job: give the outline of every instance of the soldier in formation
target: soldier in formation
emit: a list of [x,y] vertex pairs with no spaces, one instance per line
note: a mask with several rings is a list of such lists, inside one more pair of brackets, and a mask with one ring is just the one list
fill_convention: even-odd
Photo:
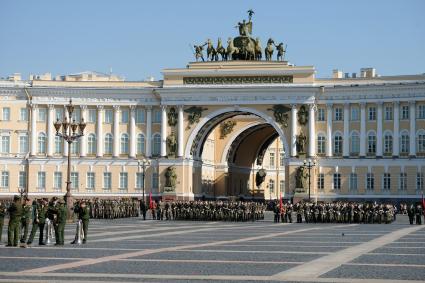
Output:
[[393,205],[388,203],[370,203],[344,202],[340,201],[340,202],[327,203],[323,202],[319,203],[307,202],[299,202],[294,205],[288,203],[282,205],[276,202],[274,205],[275,217],[275,222],[279,222],[279,218],[284,222],[291,222],[293,211],[296,215],[297,223],[303,223],[301,222],[312,223],[371,223],[369,224],[377,223],[379,224],[384,223],[388,224],[394,221],[395,210]]
[[205,221],[255,221],[264,219],[265,205],[261,203],[238,201],[181,201],[163,202],[161,201],[152,205],[156,207],[156,220],[182,220]]

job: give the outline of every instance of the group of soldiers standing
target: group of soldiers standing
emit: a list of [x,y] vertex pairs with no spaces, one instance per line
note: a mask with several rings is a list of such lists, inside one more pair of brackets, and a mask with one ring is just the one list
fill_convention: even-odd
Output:
[[295,214],[297,223],[302,223],[303,221],[307,223],[362,223],[367,224],[380,223],[390,223],[394,221],[397,212],[394,206],[388,203],[370,203],[366,202],[362,203],[352,202],[321,202],[317,203],[300,201],[294,205],[290,203],[280,203],[276,202],[274,205],[274,222],[288,222],[292,223],[293,219],[293,214]]
[[[182,220],[205,221],[254,221],[264,219],[264,213],[266,206],[262,203],[248,201],[220,201],[166,201],[151,202],[149,209],[154,220]],[[143,217],[146,219],[146,213],[147,209],[146,204],[142,201],[140,209]]]
[[[17,247],[20,241],[22,248],[32,244],[36,234],[39,230],[39,245],[45,245],[49,238],[51,231],[53,231],[56,242],[55,245],[64,245],[64,231],[67,219],[68,211],[64,199],[54,197],[50,199],[40,199],[32,201],[27,198],[22,198],[18,196],[14,196],[13,201],[6,206],[6,202],[0,203],[0,240],[1,242],[2,231],[5,213],[9,213],[8,235],[7,246],[12,246]],[[74,211],[82,221],[84,232],[84,237],[83,244],[87,239],[88,222],[90,217],[88,209],[84,201],[79,201],[74,208]],[[29,228],[32,223],[31,231],[28,237]]]
[[135,217],[139,216],[139,200],[136,198],[120,198],[118,199],[99,199],[85,200],[85,201],[90,209],[90,218],[99,219],[113,219],[120,218]]

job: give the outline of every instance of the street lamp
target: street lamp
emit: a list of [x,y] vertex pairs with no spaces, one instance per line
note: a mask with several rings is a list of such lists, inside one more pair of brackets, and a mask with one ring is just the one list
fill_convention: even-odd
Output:
[[[81,119],[80,123],[76,123],[75,118],[71,123],[66,116],[62,122],[58,119],[54,122],[54,126],[56,130],[56,136],[61,137],[64,141],[68,143],[68,162],[67,167],[66,196],[65,194],[67,209],[68,207],[68,220],[72,220],[72,213],[73,201],[71,191],[71,183],[70,179],[71,169],[71,144],[78,139],[84,135],[84,131],[86,124],[83,118]],[[74,106],[70,98],[69,104],[65,106],[68,114],[69,120],[71,120],[74,110]],[[62,127],[62,132],[60,131]]]
[[20,198],[22,202],[22,199],[25,193],[26,193],[26,189],[23,187],[19,187],[18,190],[19,194],[20,192]]
[[150,161],[148,159],[144,158],[142,160],[138,160],[138,163],[139,169],[142,164],[142,174],[143,182],[142,186],[143,192],[143,202],[146,203],[145,198],[145,174],[146,166],[148,166],[150,165]]
[[316,161],[311,159],[307,159],[309,160],[304,160],[304,168],[305,166],[308,170],[308,176],[309,180],[308,187],[308,199],[310,202],[311,196],[311,170],[315,165],[316,167]]

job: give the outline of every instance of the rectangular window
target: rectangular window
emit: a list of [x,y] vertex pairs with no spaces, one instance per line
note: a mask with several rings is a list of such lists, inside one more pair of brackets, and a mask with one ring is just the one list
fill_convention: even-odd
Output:
[[26,171],[20,171],[19,174],[18,187],[21,188],[26,188],[27,184],[27,176]]
[[161,111],[159,110],[154,110],[153,113],[153,117],[152,122],[155,123],[161,123]]
[[349,185],[349,189],[352,191],[356,191],[358,188],[357,174],[356,173],[352,173],[350,174]]
[[129,110],[127,109],[122,109],[121,112],[121,123],[128,123],[129,121]]
[[81,109],[77,108],[74,108],[74,110],[72,114],[72,117],[71,122],[76,121],[74,122],[79,123],[81,120]]
[[97,113],[96,109],[88,109],[88,122],[91,123],[96,123],[97,119]]
[[122,189],[127,189],[128,187],[128,173],[126,172],[120,172],[119,188]]
[[420,104],[422,105],[418,105],[417,116],[418,119],[425,119],[425,104]]
[[62,188],[62,172],[60,172],[56,171],[58,172],[54,172],[54,188],[55,190],[59,190],[59,192]]
[[408,105],[404,105],[403,107],[402,105],[402,111],[401,115],[402,113],[401,118],[403,120],[408,120],[409,118],[409,107]]
[[75,141],[71,143],[71,154],[76,155],[78,155],[80,151],[80,140],[76,139],[78,140],[75,140]]
[[143,187],[143,173],[139,172],[137,172],[136,175],[136,188],[138,189],[142,189]]
[[153,173],[152,178],[152,186],[154,189],[158,189],[159,185],[159,177],[158,173]]
[[283,167],[284,165],[285,158],[284,157],[284,152],[280,152],[280,167]]
[[109,172],[104,172],[103,177],[103,188],[109,190],[111,189],[111,173]]
[[319,173],[318,175],[317,184],[318,190],[324,190],[324,175],[323,173]]
[[384,173],[383,180],[383,190],[386,191],[390,191],[391,187],[391,178],[390,173]]
[[9,172],[7,171],[3,171],[1,172],[1,176],[0,187],[3,188],[9,188]]
[[22,108],[20,109],[20,113],[19,120],[22,121],[28,121],[28,109],[26,108]]
[[284,193],[285,189],[285,181],[284,180],[280,180],[280,192],[283,193]]
[[10,136],[6,135],[2,135],[4,136],[1,136],[1,140],[0,153],[7,154],[5,153],[10,153]]
[[112,124],[113,122],[113,110],[111,109],[105,109],[104,114],[104,123],[108,124]]
[[45,122],[46,120],[46,109],[44,108],[38,108],[37,122]]
[[369,116],[368,114],[369,121],[375,121],[376,119],[376,108],[374,107],[369,107],[368,112]]
[[136,110],[136,123],[145,123],[145,113],[144,109],[138,108]]
[[87,189],[94,189],[95,187],[95,173],[93,172],[87,172]]
[[418,191],[422,191],[423,193],[424,189],[424,174],[422,172],[418,172],[417,174],[416,183],[416,190]]
[[3,107],[2,116],[2,120],[5,121],[10,121],[10,108],[8,107]]
[[317,121],[325,121],[325,109],[323,108],[318,108],[317,117]]
[[46,172],[38,172],[38,181],[37,185],[38,190],[45,190],[46,186]]
[[70,180],[71,182],[71,189],[78,191],[79,185],[79,173],[77,172],[71,172]]
[[63,121],[64,117],[64,109],[62,108],[55,108],[55,120],[56,122],[59,118],[59,121]]
[[372,173],[367,173],[366,184],[366,189],[369,191],[373,191],[374,189],[374,174]]
[[359,108],[354,106],[352,107],[351,108],[351,121],[359,121],[360,117],[359,119],[360,116],[359,113]]
[[335,109],[334,114],[334,121],[342,121],[343,119],[343,112],[342,108],[335,108],[334,111]]
[[407,189],[407,173],[403,172],[401,174],[400,172],[400,177],[399,190],[404,191],[408,190]]
[[385,109],[385,119],[386,121],[393,120],[393,107],[391,106],[386,106]]
[[58,136],[55,136],[55,152],[53,153],[57,154],[61,154],[62,153],[63,145],[62,138]]
[[275,166],[275,154],[274,152],[270,152],[269,155],[269,166],[270,168],[274,168]]
[[341,174],[339,173],[334,173],[333,178],[333,189],[336,190],[341,190]]
[[275,188],[274,180],[270,180],[269,183],[269,188],[270,194],[273,194],[274,192],[274,186]]
[[25,133],[25,135],[20,135],[19,138],[19,153],[22,154],[26,154],[28,151],[28,137]]

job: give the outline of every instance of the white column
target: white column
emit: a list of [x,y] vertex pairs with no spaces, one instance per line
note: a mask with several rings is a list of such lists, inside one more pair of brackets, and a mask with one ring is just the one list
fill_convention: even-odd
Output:
[[184,137],[184,125],[183,106],[178,106],[178,157],[182,157],[184,153],[183,154],[184,147],[183,149]]
[[133,104],[131,107],[130,105],[130,150],[129,154],[130,158],[135,158],[136,156],[136,125],[135,116],[136,108]]
[[310,104],[309,107],[309,155],[310,157],[314,157],[316,155],[315,150],[316,133],[315,132],[315,106],[314,104]]
[[103,143],[104,139],[103,134],[103,117],[104,109],[103,105],[98,105],[97,108],[97,123],[96,128],[97,148],[97,152],[96,156],[98,157],[102,157],[103,155],[103,147],[104,147]]
[[360,157],[365,157],[366,155],[366,108],[365,110],[366,104],[364,103],[360,103]]
[[166,148],[167,130],[167,119],[166,106],[162,105],[161,108],[161,150],[160,152],[162,157],[164,157],[167,155]]
[[399,138],[400,140],[399,133],[399,103],[397,100],[395,103],[394,101],[393,114],[393,157],[398,157],[399,155]]
[[293,157],[297,156],[297,150],[296,146],[298,130],[297,132],[297,105],[293,104],[292,106],[291,121],[291,156]]
[[[68,156],[68,143],[64,140],[62,140],[64,148],[63,149],[63,156]],[[71,122],[68,111],[67,110],[66,106],[64,106],[64,120],[65,122],[65,118],[70,124]]]
[[117,157],[119,156],[120,134],[119,130],[120,118],[120,106],[116,105],[114,107],[113,105],[114,112],[113,131],[113,157]]
[[409,108],[410,132],[410,137],[409,142],[410,140],[409,149],[409,156],[412,157],[416,157],[416,111],[416,102],[414,101],[410,101],[409,104]]
[[344,106],[344,112],[343,121],[344,125],[343,132],[343,157],[348,157],[349,155],[349,115],[350,105],[349,103],[345,103]]
[[34,104],[32,105],[31,106],[31,128],[30,143],[31,147],[30,154],[31,156],[35,156],[37,152],[37,133],[36,128],[37,110],[38,106]]
[[146,157],[151,157],[151,150],[152,132],[152,108],[151,106],[147,106],[146,111],[146,132],[145,145]]
[[377,105],[377,141],[376,156],[379,157],[377,158],[382,157],[383,153],[383,102],[378,102]]
[[48,108],[47,119],[47,156],[51,157],[52,156],[54,151],[53,149],[54,147],[55,133],[53,122],[54,124],[54,105],[49,104],[47,110]]
[[[87,133],[86,133],[81,137],[80,138],[80,157],[85,157],[87,154]],[[81,116],[81,120],[85,122],[86,120],[87,122],[87,106],[85,105],[80,105]],[[76,123],[80,123],[80,121],[76,121]]]
[[332,106],[334,105],[330,104],[327,104],[327,124],[326,131],[327,135],[326,146],[326,155],[327,157],[331,157],[333,156],[332,147],[333,142],[332,139]]

